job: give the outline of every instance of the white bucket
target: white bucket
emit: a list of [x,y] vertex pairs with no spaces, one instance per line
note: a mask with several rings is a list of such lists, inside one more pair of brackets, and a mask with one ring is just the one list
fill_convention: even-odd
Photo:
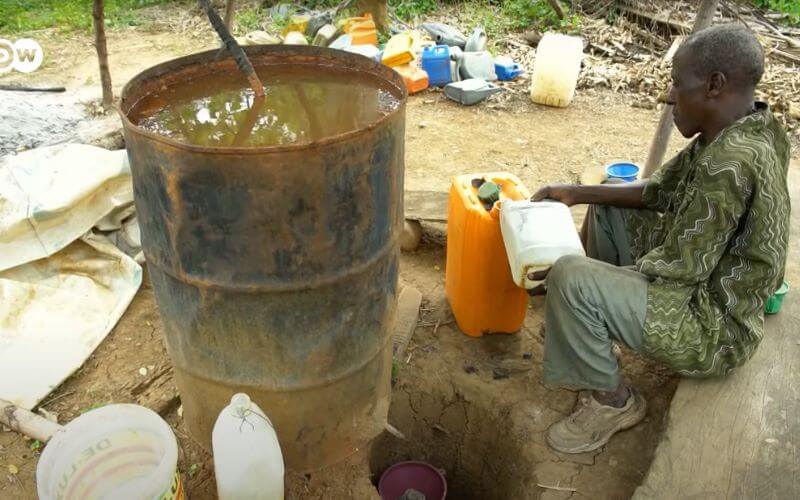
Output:
[[154,412],[142,406],[127,404],[118,404],[104,407],[85,413],[68,424],[51,439],[41,456],[37,468],[37,489],[40,500],[124,500],[183,499],[184,495],[177,468],[177,443],[170,426]]

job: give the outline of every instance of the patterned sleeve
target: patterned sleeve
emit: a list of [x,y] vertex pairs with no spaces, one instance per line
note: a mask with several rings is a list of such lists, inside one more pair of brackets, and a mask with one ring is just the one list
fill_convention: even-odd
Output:
[[650,176],[643,193],[643,202],[646,208],[660,212],[666,212],[671,205],[675,203],[675,192],[678,184],[683,175],[684,170],[691,162],[692,151],[695,147],[695,142],[693,142]]
[[698,157],[694,178],[686,189],[685,197],[665,238],[663,244],[642,257],[637,265],[639,271],[649,276],[677,281],[686,284],[696,284],[707,280],[723,255],[747,207],[754,185],[752,164],[756,159],[749,150],[736,146],[732,140],[711,144]]

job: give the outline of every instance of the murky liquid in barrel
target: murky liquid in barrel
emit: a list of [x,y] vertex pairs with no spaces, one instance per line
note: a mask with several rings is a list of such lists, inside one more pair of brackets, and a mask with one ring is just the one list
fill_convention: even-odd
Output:
[[148,130],[170,138],[201,146],[268,146],[306,143],[362,128],[376,121],[399,106],[399,99],[381,85],[380,80],[352,72],[310,71],[284,66],[271,66],[258,72],[266,90],[266,97],[258,100],[242,75],[237,72],[186,82],[150,95],[137,104],[129,115],[134,123]]

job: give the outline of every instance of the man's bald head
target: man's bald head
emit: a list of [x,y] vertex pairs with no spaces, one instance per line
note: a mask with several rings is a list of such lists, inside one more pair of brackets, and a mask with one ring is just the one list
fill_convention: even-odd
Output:
[[706,80],[715,72],[722,73],[732,86],[750,90],[758,84],[764,72],[764,54],[761,46],[753,33],[744,26],[736,24],[725,24],[710,27],[691,35],[681,46],[675,56],[675,64],[691,70],[696,78]]

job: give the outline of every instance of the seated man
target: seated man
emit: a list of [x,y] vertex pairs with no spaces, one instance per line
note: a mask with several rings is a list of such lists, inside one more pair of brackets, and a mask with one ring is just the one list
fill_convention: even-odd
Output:
[[617,360],[612,349],[614,340],[659,360],[686,377],[723,376],[752,357],[763,335],[765,302],[782,281],[787,250],[790,204],[786,181],[790,147],[785,132],[764,103],[754,102],[754,90],[762,75],[765,60],[759,43],[747,29],[733,24],[708,28],[688,38],[674,56],[669,103],[674,106],[674,122],[684,137],[696,139],[648,180],[639,183],[592,186],[550,185],[535,193],[534,200],[549,198],[569,204],[591,204],[582,234],[588,257],[568,256],[557,261],[546,278],[546,333],[543,375],[545,382],[592,390],[581,398],[574,414],[554,424],[547,432],[548,443],[555,449],[567,453],[587,452],[603,446],[615,432],[635,425],[645,417],[645,401],[634,388],[621,384]]

